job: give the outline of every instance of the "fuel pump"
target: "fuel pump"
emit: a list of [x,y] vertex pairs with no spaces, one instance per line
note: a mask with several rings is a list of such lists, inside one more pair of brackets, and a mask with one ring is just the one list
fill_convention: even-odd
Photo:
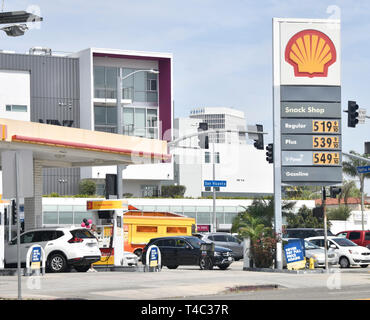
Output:
[[[123,218],[124,212],[128,210],[128,205],[126,201],[122,200],[94,200],[92,201],[87,201],[87,210],[92,211],[92,219],[97,228],[99,245],[101,251],[105,250],[106,248],[112,253],[113,251],[113,266],[123,266],[124,250],[124,241]],[[108,236],[109,238],[109,247],[107,248],[108,243]],[[111,229],[111,232],[106,232]]]

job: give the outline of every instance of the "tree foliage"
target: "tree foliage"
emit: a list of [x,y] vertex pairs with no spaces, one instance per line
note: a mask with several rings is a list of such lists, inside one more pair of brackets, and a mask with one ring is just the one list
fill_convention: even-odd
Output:
[[351,213],[352,210],[347,206],[345,205],[341,205],[337,208],[333,209],[329,209],[327,214],[328,220],[340,220],[345,221],[350,217]]
[[[314,216],[313,214],[313,210],[308,208],[307,206],[303,205],[298,211],[297,213],[289,212],[287,215],[287,228],[324,228],[324,222],[323,218],[319,218]],[[328,225],[329,227],[329,222]]]
[[[274,202],[272,198],[268,200],[264,199],[255,199],[249,207],[245,208],[245,211],[241,212],[233,219],[232,232],[237,232],[242,238],[250,238],[251,243],[250,252],[250,257],[256,267],[271,267],[275,256],[276,247],[276,243],[278,239],[273,230],[274,212]],[[282,212],[284,216],[294,207],[295,203],[293,202],[283,202],[282,207]]]
[[166,185],[161,187],[161,197],[172,198],[183,197],[185,193],[186,189],[186,187],[182,185]]
[[96,183],[92,180],[88,179],[84,179],[80,181],[79,186],[79,193],[82,195],[94,195],[96,192]]

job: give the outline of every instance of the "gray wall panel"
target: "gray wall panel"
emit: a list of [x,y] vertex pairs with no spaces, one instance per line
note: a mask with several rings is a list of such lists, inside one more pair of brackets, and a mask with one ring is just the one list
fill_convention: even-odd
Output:
[[[50,56],[42,55],[12,54],[0,53],[0,69],[30,71],[31,79],[31,104],[30,108],[31,112],[31,121],[38,122],[41,118],[45,124],[47,119],[53,119],[57,120],[62,124],[64,120],[74,120],[73,127],[79,127],[80,123],[79,70],[79,59],[77,58]],[[80,177],[80,168],[67,168],[49,169],[43,169],[44,194],[49,194],[52,192],[56,192],[62,195],[70,195],[78,193],[78,185]],[[58,182],[59,179],[64,179],[65,183]],[[69,108],[69,103],[72,103],[72,108]]]

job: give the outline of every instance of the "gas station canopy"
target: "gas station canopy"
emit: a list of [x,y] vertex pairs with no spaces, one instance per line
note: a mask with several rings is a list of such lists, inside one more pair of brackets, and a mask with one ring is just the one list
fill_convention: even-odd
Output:
[[66,127],[32,122],[6,119],[0,119],[0,151],[13,150],[31,150],[33,153],[33,159],[40,161],[43,167],[72,167],[101,166],[125,164],[139,164],[160,162],[169,160],[171,156],[167,152],[167,143],[166,141],[94,131],[83,129]]

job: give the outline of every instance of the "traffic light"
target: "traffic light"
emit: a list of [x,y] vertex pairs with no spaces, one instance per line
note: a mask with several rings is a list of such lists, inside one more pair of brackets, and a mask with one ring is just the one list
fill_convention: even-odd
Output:
[[266,160],[269,162],[267,163],[272,163],[274,162],[273,151],[273,143],[271,143],[266,146]]
[[12,225],[15,225],[17,222],[17,211],[16,202],[15,200],[11,200],[11,207],[12,221]]
[[[200,148],[203,149],[209,149],[209,139],[208,135],[204,134],[200,134],[198,137],[198,143]],[[198,132],[207,131],[208,131],[208,123],[204,122],[201,122],[199,123]]]
[[342,188],[336,187],[330,187],[330,197],[332,198],[336,198],[338,194],[340,194],[342,190],[340,189]]
[[[258,149],[259,150],[263,150],[264,148],[264,143],[263,134],[256,134],[258,135],[257,139],[254,140],[254,147]],[[258,132],[263,132],[263,125],[261,125],[257,124],[256,127]]]
[[360,108],[359,107],[356,102],[357,101],[348,101],[348,127],[356,127],[356,126],[359,121],[358,117],[359,115],[360,114],[356,111]]

